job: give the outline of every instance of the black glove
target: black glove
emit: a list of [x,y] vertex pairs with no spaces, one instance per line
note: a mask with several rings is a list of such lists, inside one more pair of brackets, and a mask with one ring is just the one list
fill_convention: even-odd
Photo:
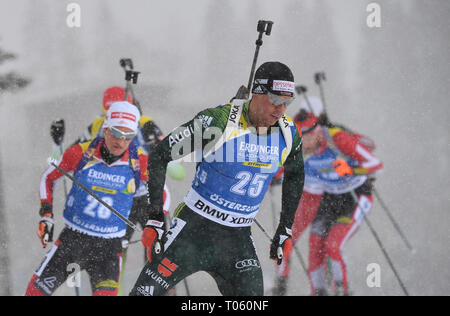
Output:
[[51,126],[50,131],[51,136],[55,144],[59,146],[62,142],[64,137],[65,131],[65,124],[63,119],[59,119],[61,120],[56,120],[52,122]]
[[273,238],[270,247],[270,259],[277,260],[277,264],[280,265],[284,256],[292,249],[292,234],[291,229],[284,225],[280,224],[279,225]]

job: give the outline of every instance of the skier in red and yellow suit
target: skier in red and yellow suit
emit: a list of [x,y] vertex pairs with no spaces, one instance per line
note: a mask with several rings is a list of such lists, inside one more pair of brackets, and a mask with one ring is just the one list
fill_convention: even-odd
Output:
[[[32,278],[26,291],[26,295],[51,295],[74,271],[68,267],[76,265],[82,270],[86,270],[90,278],[93,294],[97,296],[108,296],[117,295],[121,261],[122,246],[121,241],[126,232],[126,224],[119,218],[77,185],[73,184],[65,203],[64,215],[65,227]],[[132,141],[137,133],[140,115],[137,107],[125,101],[113,103],[107,113],[104,134],[87,143],[73,145],[67,149],[59,163],[59,167],[67,172],[73,172],[76,179],[128,219],[136,189],[142,181],[148,181],[147,157],[142,150],[133,145]],[[54,226],[53,215],[53,188],[56,180],[63,175],[59,170],[52,166],[42,174],[40,190],[41,207],[39,212],[41,217],[38,231],[38,235],[44,247],[52,240]]]

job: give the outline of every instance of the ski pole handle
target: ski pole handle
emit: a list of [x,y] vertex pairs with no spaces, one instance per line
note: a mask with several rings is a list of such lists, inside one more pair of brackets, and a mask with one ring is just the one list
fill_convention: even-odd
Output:
[[317,72],[317,74],[316,72],[314,76],[315,82],[315,83],[319,85],[322,81],[326,81],[326,77],[324,72]]
[[64,137],[65,131],[65,124],[64,119],[60,119],[52,122],[50,129],[50,133],[53,140],[56,145],[59,146],[61,145]]
[[133,84],[137,84],[138,78],[138,77],[140,73],[139,71],[135,71],[134,68],[133,62],[131,58],[122,58],[119,62],[121,67],[124,69],[125,75],[125,80],[126,84],[125,89],[125,99],[123,100],[127,101],[128,99],[128,95],[131,94],[133,104],[138,108],[140,112],[142,116],[142,109],[139,102],[136,99],[132,85]]
[[121,67],[124,68],[125,72],[127,69],[127,68],[132,70],[133,69],[134,69],[133,63],[131,58],[121,58],[119,62]]
[[258,57],[259,53],[259,50],[263,43],[262,38],[263,34],[270,36],[273,24],[273,21],[259,20],[257,26],[257,32],[259,33],[258,38],[256,41],[256,47],[254,56],[251,70],[247,87],[248,90],[251,91],[252,83],[255,70]]

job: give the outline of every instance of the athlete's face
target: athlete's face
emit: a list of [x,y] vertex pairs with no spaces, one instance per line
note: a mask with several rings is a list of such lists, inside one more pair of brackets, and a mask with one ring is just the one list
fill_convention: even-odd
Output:
[[[129,139],[122,137],[118,138],[112,134],[109,128],[105,128],[105,144],[110,153],[116,156],[122,155],[127,149],[133,138]],[[126,127],[119,126],[117,127],[113,127],[124,133],[133,133],[133,130],[130,129]]]
[[316,129],[306,134],[302,135],[302,141],[303,143],[302,148],[304,153],[309,154],[314,154],[320,147],[322,140],[322,134],[320,128],[316,128]]
[[[271,103],[267,94],[254,94],[251,102],[249,112],[252,123],[258,127],[269,127],[273,125],[285,114],[287,107],[284,103],[280,105],[275,105]],[[290,99],[289,97],[286,97],[286,101]]]

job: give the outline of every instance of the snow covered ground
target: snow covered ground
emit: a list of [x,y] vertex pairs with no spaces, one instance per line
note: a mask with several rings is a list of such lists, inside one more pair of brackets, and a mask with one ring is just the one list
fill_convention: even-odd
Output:
[[[49,128],[52,120],[63,117],[66,122],[66,145],[74,140],[101,110],[102,91],[110,85],[123,85],[123,72],[119,65],[119,58],[130,57],[141,74],[136,90],[145,114],[150,115],[166,133],[191,118],[201,109],[227,102],[240,85],[247,83],[257,37],[256,24],[260,18],[275,21],[271,37],[264,37],[258,64],[270,60],[278,60],[291,66],[298,84],[307,85],[311,96],[319,92],[312,79],[315,71],[326,71],[325,91],[329,115],[333,121],[343,123],[373,138],[377,144],[376,154],[384,161],[385,169],[376,182],[377,189],[417,251],[414,255],[408,251],[376,200],[370,218],[411,295],[450,295],[450,277],[450,210],[449,203],[450,111],[448,106],[450,69],[448,61],[450,49],[448,16],[450,3],[444,0],[428,2],[417,0],[377,1],[381,10],[381,28],[369,28],[366,22],[368,1],[294,0],[164,1],[73,1],[81,7],[81,27],[69,28],[66,22],[68,1],[49,0],[23,2],[0,0],[0,48],[18,54],[18,60],[0,66],[0,74],[12,68],[33,80],[31,85],[18,93],[0,95],[1,210],[4,221],[0,227],[7,239],[1,241],[2,255],[7,254],[9,264],[0,268],[0,295],[23,295],[30,278],[45,254],[36,235],[39,203],[38,196],[39,180],[52,149]],[[367,226],[363,224],[356,236],[348,242],[345,250],[351,288],[356,295],[402,295],[401,289]],[[274,263],[268,259],[268,241],[255,225],[253,229],[269,295],[274,278]],[[142,247],[134,244],[130,249],[125,279],[125,293],[131,288],[142,266]],[[188,277],[191,295],[219,295],[214,282],[205,272]],[[288,295],[309,295],[308,280],[294,257]],[[185,164],[187,175],[184,181],[167,180],[172,193],[172,212],[187,191],[193,174],[193,165]],[[257,218],[269,232],[273,232],[271,201],[268,194]],[[57,234],[62,229],[63,181],[57,184],[55,206]],[[379,264],[381,273],[381,287],[368,287],[368,268],[372,263]],[[298,244],[303,256],[307,259],[307,233]],[[74,295],[74,290],[64,285],[57,291],[56,295]],[[90,295],[86,275],[83,275],[82,295]],[[292,115],[299,109],[295,102],[287,111]],[[273,198],[280,202],[281,192],[276,187]],[[185,294],[181,285],[177,293]]]

